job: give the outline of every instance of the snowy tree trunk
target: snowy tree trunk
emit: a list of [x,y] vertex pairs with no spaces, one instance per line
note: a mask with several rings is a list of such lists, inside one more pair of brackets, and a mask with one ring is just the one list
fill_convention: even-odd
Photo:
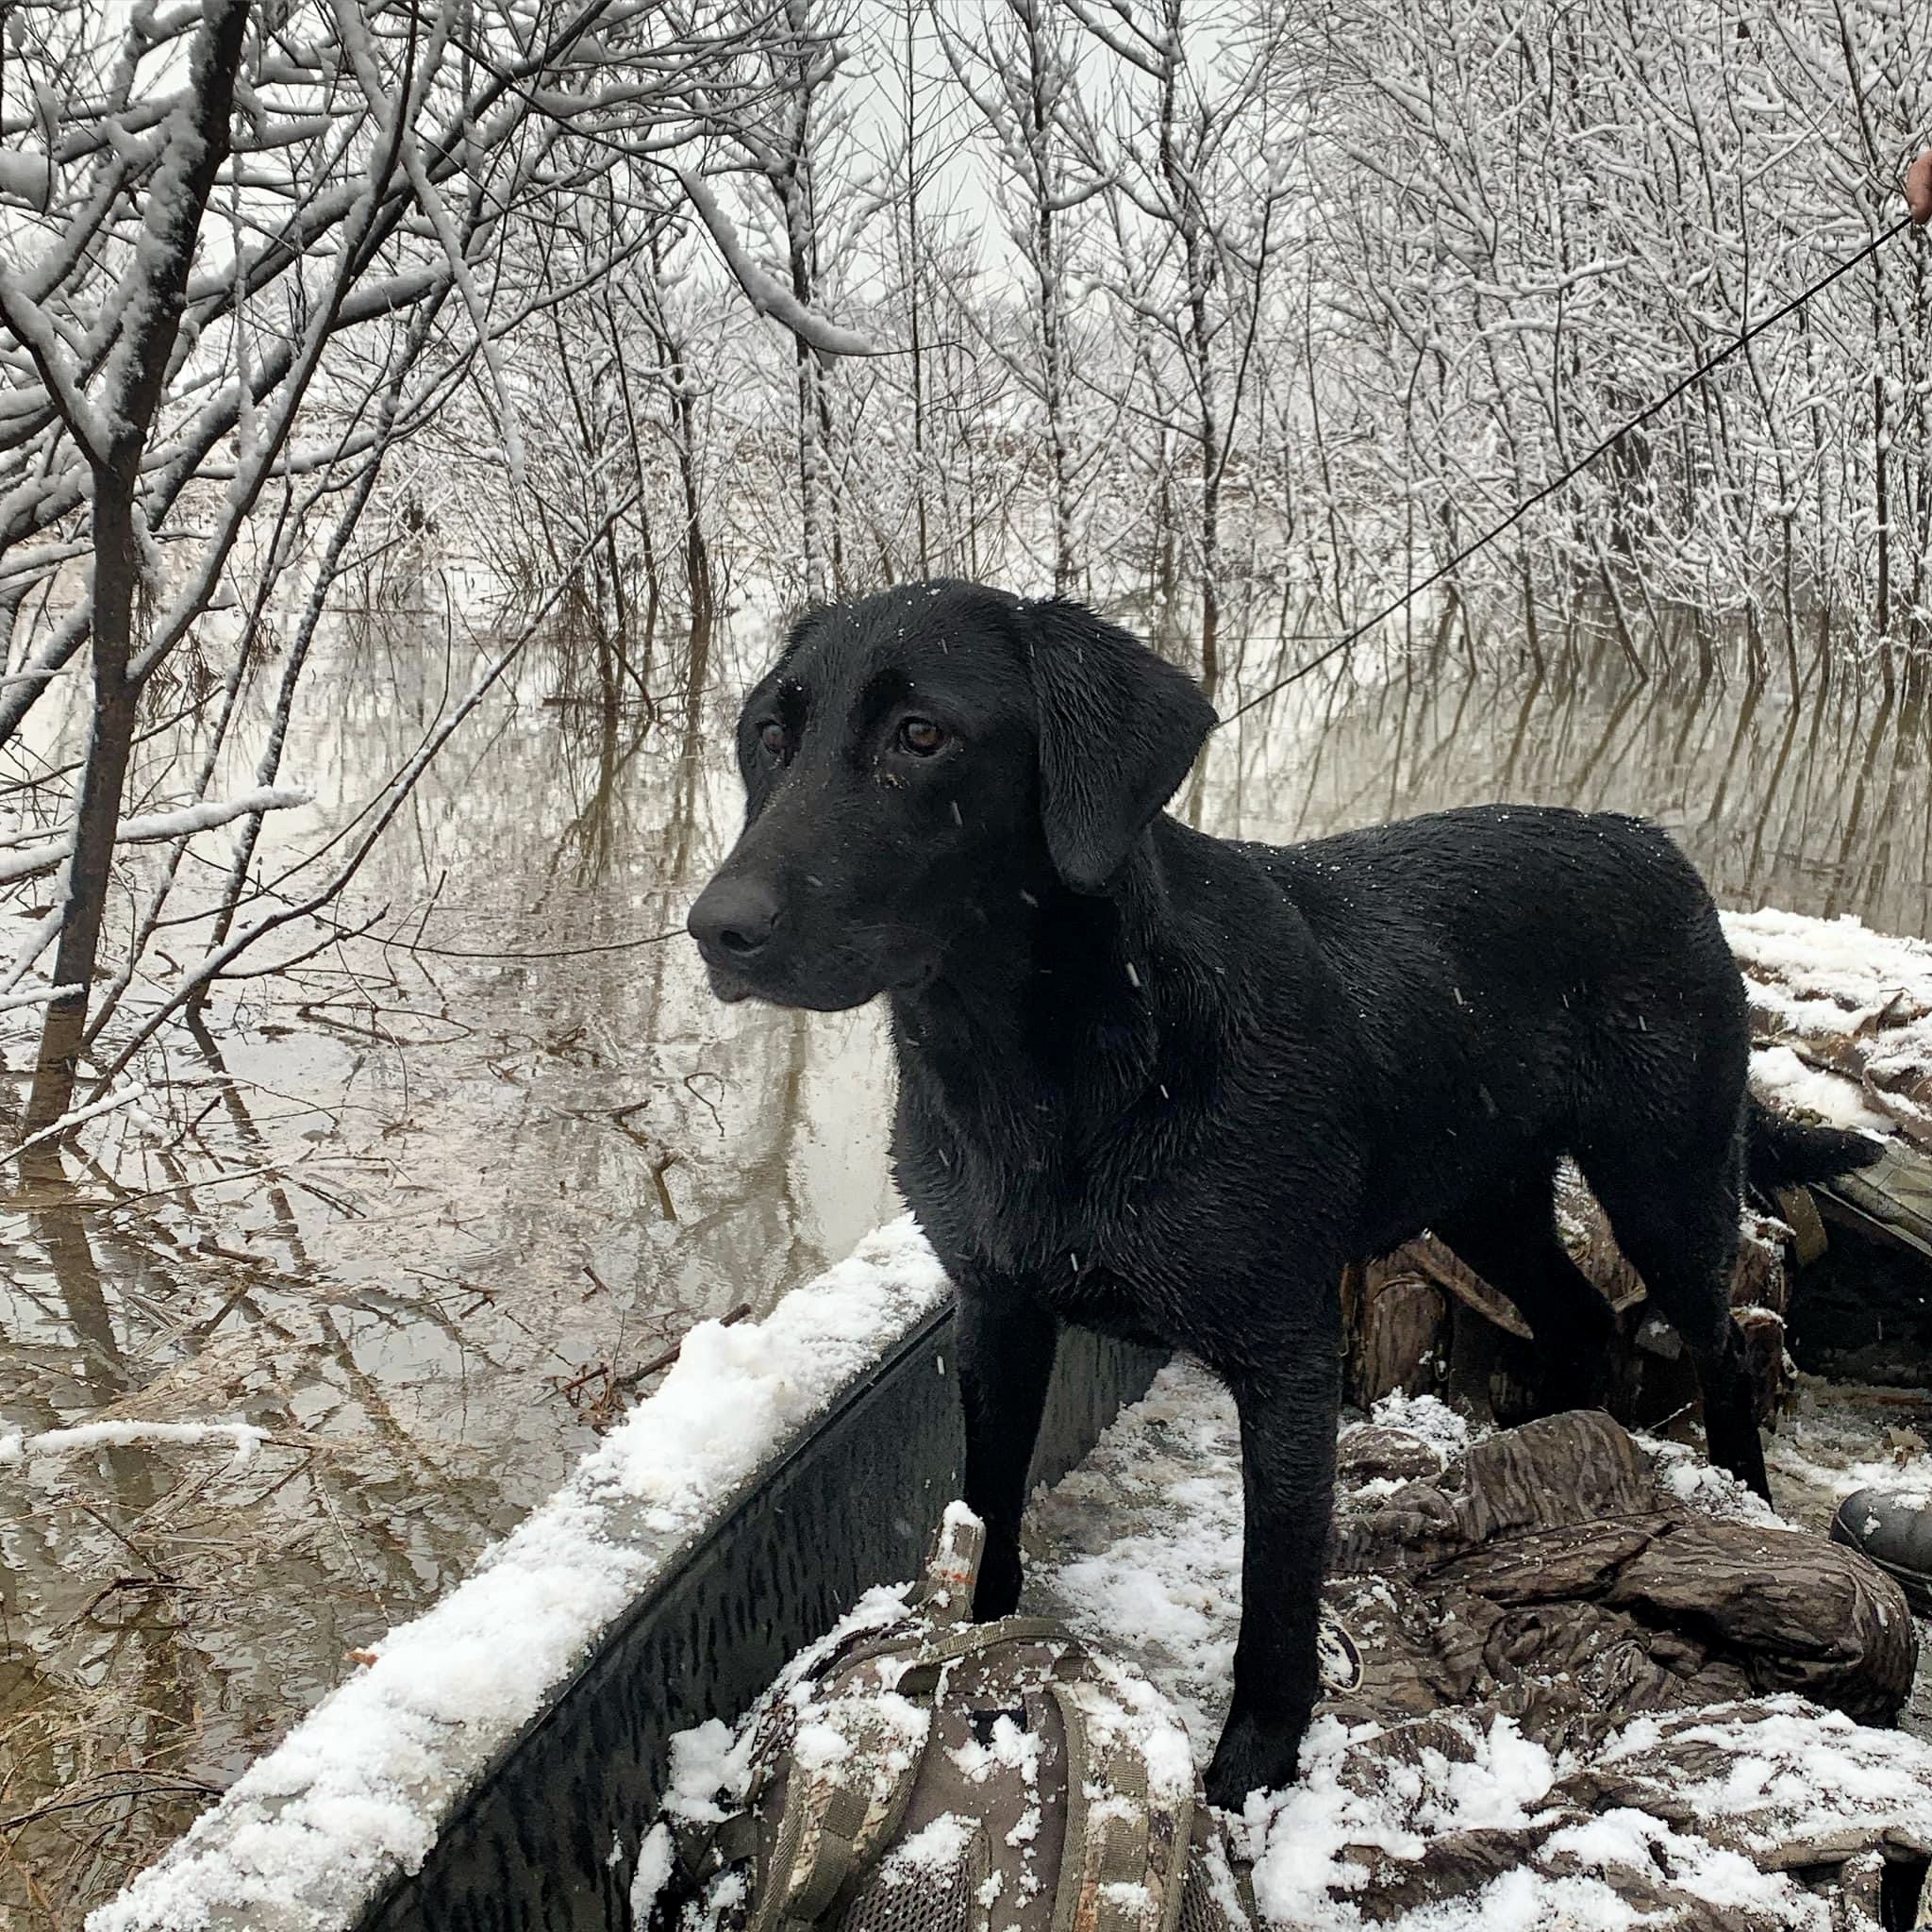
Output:
[[1078,585],[1073,448],[1069,425],[1063,314],[1064,290],[1051,207],[1042,205],[1037,215],[1035,259],[1042,365],[1042,397],[1049,450],[1052,497],[1054,583],[1056,594],[1071,595]]
[[1074,455],[1069,408],[1066,325],[1068,278],[1055,193],[1060,170],[1054,156],[1060,138],[1056,119],[1060,63],[1042,31],[1041,0],[1009,0],[1022,26],[1027,61],[1027,140],[1032,158],[1036,199],[1033,264],[1037,279],[1042,362],[1042,391],[1052,472],[1055,593],[1070,595],[1078,586],[1079,560],[1076,555]]
[[63,1116],[71,1103],[88,1012],[136,713],[137,689],[129,675],[134,606],[140,570],[131,467],[103,466],[98,472],[93,511],[94,583],[92,602],[93,692],[92,724],[76,799],[73,853],[65,870],[66,901],[56,958],[54,984],[76,990],[48,1002],[25,1123],[28,1134],[44,1129]]
[[1074,62],[1045,0],[1002,0],[1000,25],[988,25],[980,41],[966,42],[942,27],[940,41],[952,72],[973,104],[998,154],[1007,229],[1029,279],[1026,321],[1031,356],[1011,358],[1013,371],[1036,402],[1047,462],[1045,514],[1056,593],[1068,594],[1080,589],[1083,561],[1079,526],[1080,501],[1088,471],[1075,419],[1076,359],[1073,337],[1074,258],[1073,211],[1105,186],[1088,165],[1077,166],[1067,122],[1076,111]]
[[203,212],[228,148],[236,80],[247,15],[246,0],[214,0],[207,11],[192,55],[187,109],[150,192],[140,282],[132,289],[119,380],[99,417],[108,445],[93,452],[92,630],[93,705],[92,732],[75,804],[73,852],[65,872],[67,898],[56,957],[55,985],[76,990],[48,1002],[25,1122],[28,1135],[52,1126],[70,1108],[88,1013],[140,690],[135,671],[134,624],[145,550],[136,502],[143,453],[162,398]]
[[922,580],[931,575],[927,462],[926,382],[923,297],[924,271],[920,208],[923,171],[918,130],[916,6],[908,0],[905,10],[901,85],[902,141],[905,170],[903,281],[907,300],[911,410],[912,473],[918,574]]

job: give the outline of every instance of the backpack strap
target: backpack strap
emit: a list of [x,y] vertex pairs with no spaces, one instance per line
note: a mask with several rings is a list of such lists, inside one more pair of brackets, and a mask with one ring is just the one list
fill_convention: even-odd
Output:
[[965,1624],[929,1636],[917,1646],[916,1662],[920,1665],[941,1665],[975,1656],[1007,1643],[1059,1641],[1071,1642],[1071,1637],[1064,1624],[1054,1618],[1015,1614],[985,1623]]
[[1175,1932],[1181,1907],[1191,1836],[1193,1799],[1191,1784],[1173,1803],[1154,1799],[1145,1756],[1119,1738],[1114,1726],[1094,1724],[1090,1706],[1100,1693],[1091,1681],[1055,1681],[1050,1688],[1062,1715],[1067,1742],[1066,1821],[1051,1932]]
[[[889,1690],[833,1698],[819,1707],[811,1723],[835,1730],[844,1749],[800,1757],[795,1738],[777,1839],[746,1932],[782,1932],[820,1921],[879,1859],[895,1836],[919,1775],[931,1725],[932,1699],[948,1666],[1011,1642],[1068,1638],[1063,1625],[1051,1618],[1012,1616],[985,1624],[914,1628],[879,1639],[847,1657],[848,1666],[904,1659],[905,1666]],[[905,1726],[887,1717],[880,1698],[886,1694],[924,1708],[927,1725],[916,1748],[909,1744]]]
[[[880,1697],[853,1696],[834,1700],[817,1713],[810,1729],[830,1729],[842,1748],[799,1757],[796,1740],[776,1844],[746,1932],[781,1932],[787,1925],[808,1925],[821,1919],[858,1875],[875,1862],[896,1831],[915,1785],[932,1727],[929,1703],[924,1709],[925,1726],[915,1744],[904,1725],[887,1715]],[[903,1702],[908,1692],[891,1693]]]
[[930,1619],[957,1623],[970,1619],[973,1598],[987,1535],[983,1522],[958,1502],[945,1509],[934,1552],[921,1581],[907,1602],[908,1609]]
[[904,1657],[908,1666],[895,1686],[901,1694],[917,1699],[931,1696],[942,1666],[1011,1641],[1058,1641],[1073,1642],[1065,1625],[1053,1618],[1013,1615],[989,1622],[921,1629],[888,1637],[851,1652],[846,1661],[850,1664]]

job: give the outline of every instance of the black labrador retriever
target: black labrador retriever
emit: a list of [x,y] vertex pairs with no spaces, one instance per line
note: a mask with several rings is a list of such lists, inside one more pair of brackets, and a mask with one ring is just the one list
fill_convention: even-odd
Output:
[[743,707],[736,749],[749,798],[744,832],[689,915],[718,996],[834,1011],[887,994],[901,1079],[893,1146],[898,1182],[958,1289],[969,1502],[989,1525],[976,1612],[1002,1615],[1018,1601],[1024,1481],[1062,1322],[1182,1348],[1226,1379],[1240,1410],[1246,1518],[1235,1698],[1207,1781],[1218,1804],[1290,1782],[1317,1690],[1316,1634],[1339,1403],[1340,1274],[1429,1227],[1519,1306],[1535,1336],[1545,1407],[1590,1406],[1599,1397],[1608,1312],[1557,1241],[1551,1191],[1559,1156],[1580,1165],[1631,1260],[1697,1362],[1710,1457],[1764,1494],[1766,1474],[1728,1299],[1746,1151],[1760,1180],[1820,1177],[1872,1158],[1862,1138],[1775,1121],[1746,1100],[1748,1029],[1742,985],[1706,888],[1665,834],[1640,820],[1548,808],[1477,807],[1282,848],[1208,838],[1162,812],[1216,719],[1196,685],[1133,638],[1075,605],[934,581],[810,612]]

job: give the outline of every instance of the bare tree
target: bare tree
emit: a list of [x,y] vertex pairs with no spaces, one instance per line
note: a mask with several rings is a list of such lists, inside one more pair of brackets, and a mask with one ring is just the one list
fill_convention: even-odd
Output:
[[[1092,142],[1079,139],[1082,112],[1070,18],[1049,0],[997,0],[974,31],[936,19],[941,45],[955,77],[975,109],[998,168],[1000,202],[1008,239],[1029,280],[1024,304],[1030,354],[1009,357],[1010,366],[1038,400],[1047,452],[1052,568],[1055,590],[1065,593],[1079,586],[1084,561],[1078,514],[1083,473],[1091,476],[1093,458],[1081,450],[1077,427],[1078,214],[1108,183],[1081,158]],[[987,338],[998,345],[1002,332],[995,326]]]
[[[191,636],[203,644],[232,574],[275,576],[301,559],[314,517],[334,511],[315,595],[325,597],[389,451],[425,424],[460,409],[485,421],[507,475],[522,475],[520,405],[504,348],[553,298],[543,249],[524,240],[623,162],[678,189],[674,158],[750,106],[739,71],[770,24],[724,10],[679,18],[644,0],[589,0],[532,25],[521,8],[446,1],[428,14],[395,0],[340,0],[253,15],[246,0],[207,0],[113,19],[80,7],[14,38],[13,75],[32,110],[8,116],[0,208],[10,260],[0,291],[10,345],[0,350],[0,601],[10,656],[0,697],[0,743],[9,741],[86,646],[92,670],[91,724],[69,813],[59,810],[56,772],[27,782],[34,811],[53,834],[17,853],[10,878],[56,872],[54,902],[11,961],[6,986],[18,989],[51,946],[56,954],[25,1128],[43,1136],[69,1114],[100,959],[103,915],[121,848],[159,840],[173,852],[136,925],[151,934],[188,839],[238,816],[247,825],[208,957],[184,982],[199,988],[268,924],[239,922],[240,891],[261,812],[288,800],[269,783],[242,802],[197,798],[180,811],[125,821],[129,758],[146,707]],[[580,282],[598,283],[641,245],[634,224],[574,262]],[[863,347],[790,303],[780,319],[819,336],[819,352]],[[292,691],[288,671],[260,771],[277,771]],[[761,305],[763,287],[741,273],[712,207],[706,215],[738,279]],[[123,959],[108,1002],[129,994],[133,962]],[[246,655],[252,631],[242,623],[226,647]],[[185,997],[180,985],[155,992],[163,1011]]]
[[[820,303],[826,264],[825,232],[836,176],[827,164],[846,127],[838,90],[841,25],[824,17],[812,0],[782,0],[756,54],[758,109],[736,115],[709,168],[737,175],[752,185],[745,201],[748,219],[769,232],[786,296],[802,311]],[[843,545],[834,454],[835,424],[826,343],[794,331],[792,345],[795,451],[800,560],[805,596],[821,599],[844,583]]]
[[[1226,574],[1223,508],[1283,243],[1293,143],[1274,107],[1289,17],[1273,7],[1258,8],[1230,34],[1188,18],[1185,0],[1156,0],[1144,9],[1068,0],[1084,29],[1114,58],[1121,80],[1108,115],[1077,124],[1090,168],[1109,182],[1115,269],[1107,283],[1130,329],[1155,347],[1141,413],[1161,438],[1177,436],[1189,450],[1196,497],[1191,530],[1202,672],[1210,692],[1220,681],[1221,606]],[[1163,380],[1158,361],[1172,358],[1178,380]]]

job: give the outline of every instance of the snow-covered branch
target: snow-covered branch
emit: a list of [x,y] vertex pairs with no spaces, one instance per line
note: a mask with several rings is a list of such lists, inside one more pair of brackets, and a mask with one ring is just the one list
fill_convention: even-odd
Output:
[[234,1466],[246,1465],[269,1431],[241,1421],[192,1423],[128,1419],[105,1421],[27,1434],[16,1430],[0,1436],[0,1463],[22,1463],[43,1457],[109,1447],[130,1447],[143,1444],[201,1446],[214,1441],[232,1445]]
[[[124,845],[191,837],[248,815],[311,804],[313,794],[296,788],[262,788],[225,801],[204,801],[165,812],[138,815],[123,820],[114,832],[114,843]],[[0,886],[47,870],[70,857],[75,841],[69,836],[0,854]]]
[[680,183],[739,285],[758,313],[775,321],[820,354],[835,357],[869,357],[880,352],[866,337],[834,324],[806,308],[790,291],[753,261],[736,229],[701,175],[691,170],[678,170]]

